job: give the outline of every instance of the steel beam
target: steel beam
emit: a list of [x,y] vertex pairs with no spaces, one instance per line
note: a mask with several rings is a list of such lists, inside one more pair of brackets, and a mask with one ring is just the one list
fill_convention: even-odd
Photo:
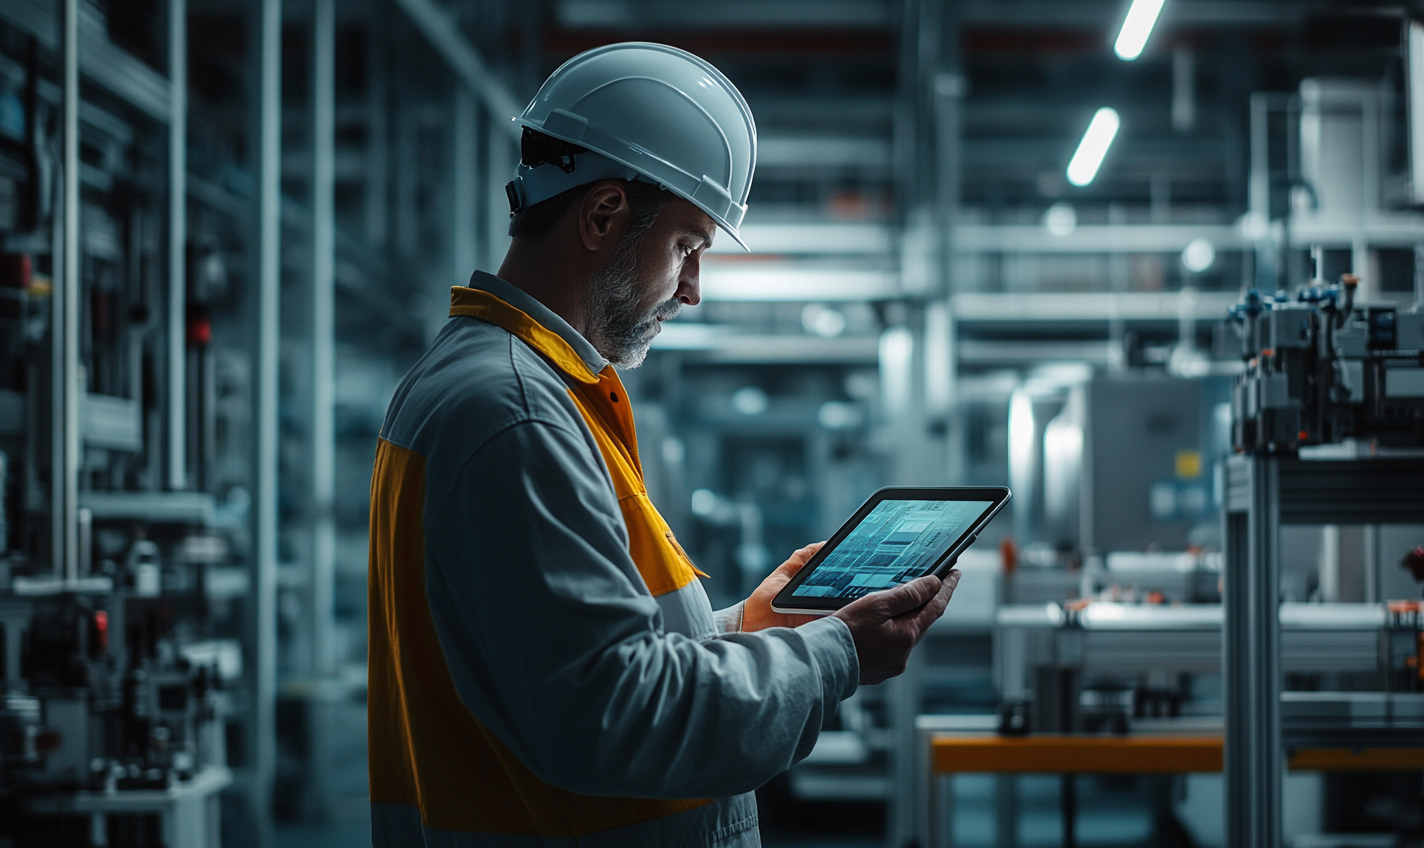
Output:
[[1249,627],[1249,571],[1246,564],[1250,547],[1249,518],[1245,509],[1233,510],[1229,508],[1223,511],[1225,568],[1223,578],[1223,625],[1222,658],[1225,736],[1223,770],[1226,777],[1223,796],[1227,844],[1237,848],[1247,844],[1248,799],[1235,794],[1250,775],[1248,750],[1249,714],[1246,695],[1250,682],[1246,638]]
[[186,0],[168,0],[169,79],[169,175],[168,231],[167,394],[167,488],[178,491],[186,488],[186,269],[186,219],[187,25]]
[[79,69],[78,0],[62,0],[58,17],[62,81],[62,193],[58,211],[60,239],[53,246],[55,292],[52,329],[52,483],[51,536],[54,577],[72,585],[78,578],[78,476],[80,460],[80,396],[79,325],[82,271],[79,259],[80,187],[79,141]]
[[761,169],[801,171],[819,173],[829,170],[851,170],[889,173],[892,167],[893,153],[891,140],[886,137],[833,135],[818,133],[799,134],[791,133],[778,133],[759,139],[756,165]]
[[519,102],[489,69],[481,55],[463,36],[456,20],[447,12],[431,0],[394,0],[396,6],[406,13],[412,22],[458,75],[463,83],[482,101],[495,120],[495,124],[516,137],[520,135],[521,129],[510,120],[521,111]]
[[[962,0],[963,18],[968,23],[1013,27],[1085,28],[1100,32],[1104,24],[1122,13],[1125,5],[1115,0],[1093,0],[1065,3],[1054,0]],[[1209,25],[1230,26],[1292,23],[1309,15],[1313,7],[1308,3],[1282,3],[1259,0],[1175,0],[1164,10],[1163,21],[1178,25],[1204,26]]]
[[699,363],[732,364],[826,364],[875,365],[879,359],[879,338],[872,336],[841,337],[830,339],[789,335],[745,335],[712,331],[707,333],[695,332],[699,324],[684,324],[680,330],[676,325],[668,325],[653,343],[653,352],[680,352]]
[[334,261],[335,58],[335,0],[315,0],[313,10],[312,73],[312,195],[311,376],[312,380],[310,413],[312,541],[310,586],[312,671],[317,676],[329,675],[334,669],[334,594],[336,537],[334,515],[335,469],[334,386],[334,322],[335,300]]
[[1097,225],[1078,226],[1072,232],[1059,236],[1038,225],[987,225],[965,224],[958,227],[955,235],[956,252],[962,254],[1013,253],[1053,254],[1102,253],[1110,254],[1179,252],[1196,238],[1207,237],[1218,251],[1247,249],[1254,244],[1243,237],[1237,228],[1229,226],[1151,224]]
[[[744,224],[741,231],[748,244],[755,253],[781,255],[794,254],[820,255],[871,254],[887,257],[899,249],[897,231],[888,225],[868,223],[798,223]],[[747,254],[731,239],[718,239],[708,253],[714,255],[734,255],[740,259]]]
[[271,800],[276,761],[277,634],[278,478],[278,387],[281,205],[280,200],[282,0],[254,0],[255,68],[254,127],[257,180],[255,215],[255,349],[253,477],[253,637],[254,652],[251,802],[259,846],[271,845]]
[[672,3],[655,0],[563,0],[554,6],[555,17],[561,26],[573,29],[596,29],[619,28],[633,25],[702,30],[713,28],[804,29],[812,20],[817,28],[886,29],[894,25],[895,17],[891,5],[877,0],[782,0],[775,2],[760,0],[721,0],[713,4]]
[[798,302],[859,301],[897,299],[903,297],[898,273],[886,270],[809,266],[802,264],[767,262],[723,263],[706,262],[702,269],[701,281],[703,297],[709,301],[777,301]]
[[484,236],[482,247],[492,272],[498,267],[511,241],[508,235],[508,202],[505,192],[506,184],[514,175],[520,155],[518,140],[506,132],[503,121],[495,114],[483,123],[482,170],[486,178],[481,192],[484,198],[483,208],[488,211],[483,220]]
[[[479,129],[479,116],[474,99],[466,88],[458,87],[455,92],[451,135],[452,149],[451,271],[450,285],[465,286],[480,259],[478,255],[479,236],[476,205],[479,201],[478,171],[479,157],[478,143]],[[438,315],[437,327],[443,324],[448,311],[447,300],[443,291],[435,298]]]
[[[166,121],[170,118],[168,81],[134,56],[116,45],[108,37],[104,24],[98,16],[82,9],[72,20],[80,54],[81,69],[89,79],[124,99],[158,121]],[[53,12],[54,4],[43,0],[7,0],[0,4],[0,17],[32,35],[45,47],[63,52],[64,38],[57,30],[68,26]]]
[[1129,321],[1178,322],[1185,311],[1199,322],[1224,317],[1227,308],[1239,298],[1233,293],[1197,293],[1191,297],[1178,293],[1092,292],[1072,293],[1035,292],[1031,294],[964,293],[951,297],[951,310],[959,322],[988,324],[1059,323]]
[[383,36],[382,26],[386,19],[385,5],[377,3],[370,11],[367,21],[367,77],[368,83],[366,113],[367,126],[365,171],[364,176],[365,234],[372,246],[384,247],[388,237],[389,222],[388,169],[388,61],[389,40]]
[[1279,532],[1280,459],[1271,455],[1231,458],[1226,469],[1232,487],[1245,496],[1231,499],[1225,512],[1225,569],[1223,662],[1226,718],[1224,766],[1225,830],[1228,848],[1251,848],[1280,845],[1282,759],[1280,727]]

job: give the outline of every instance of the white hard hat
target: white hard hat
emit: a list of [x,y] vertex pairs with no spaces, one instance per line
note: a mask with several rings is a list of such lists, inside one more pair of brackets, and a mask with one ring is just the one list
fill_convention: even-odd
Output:
[[520,126],[590,150],[563,163],[547,163],[531,168],[522,164],[509,188],[512,205],[526,207],[584,183],[606,178],[640,179],[660,185],[702,209],[745,250],[746,246],[739,233],[755,166],[757,144],[755,124],[750,109],[734,85],[711,64],[684,50],[653,43],[620,43],[583,52],[556,69],[516,121]]

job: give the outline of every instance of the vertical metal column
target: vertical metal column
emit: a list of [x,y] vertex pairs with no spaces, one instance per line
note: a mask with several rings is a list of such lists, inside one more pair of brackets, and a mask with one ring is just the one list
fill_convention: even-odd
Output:
[[888,845],[898,848],[915,845],[917,828],[914,788],[919,778],[916,769],[920,762],[917,749],[921,738],[916,726],[924,661],[922,652],[911,653],[904,673],[886,683],[888,718],[893,735],[890,756],[890,770],[891,788],[888,798],[887,818],[890,831]]
[[167,487],[174,490],[186,489],[186,333],[186,110],[188,98],[187,79],[186,0],[168,0],[169,78],[169,190],[167,356],[167,405],[168,455],[166,459]]
[[77,19],[78,0],[62,0],[59,18],[62,71],[62,193],[58,211],[62,218],[61,242],[52,246],[54,269],[54,319],[52,325],[52,489],[51,493],[52,551],[54,576],[70,584],[78,579],[78,540],[77,497],[80,456],[79,397],[81,374],[79,358],[79,315],[81,292],[81,269],[79,257],[79,89]]
[[252,804],[259,845],[271,845],[271,805],[276,756],[277,623],[278,463],[278,379],[280,283],[281,24],[281,0],[255,0],[257,77],[255,92],[257,196],[255,228],[256,248],[254,469],[253,530],[254,679]]
[[[1247,749],[1249,742],[1249,647],[1247,640],[1249,621],[1250,574],[1249,570],[1250,526],[1249,504],[1233,504],[1229,495],[1235,485],[1228,484],[1227,503],[1223,511],[1224,533],[1223,637],[1224,751],[1223,772],[1224,832],[1226,844],[1232,848],[1242,848],[1249,845],[1249,799],[1241,793],[1241,788],[1249,779],[1250,770]],[[1228,460],[1227,479],[1236,485],[1240,476],[1251,474],[1245,457]]]
[[1254,236],[1257,240],[1256,251],[1256,284],[1266,290],[1274,289],[1277,258],[1267,234],[1270,210],[1269,99],[1265,93],[1254,93],[1250,99],[1250,168],[1248,182],[1248,200],[1249,220],[1253,227],[1259,227],[1260,232]]
[[933,106],[934,169],[936,181],[934,211],[937,270],[933,293],[925,311],[924,378],[922,393],[928,421],[943,425],[943,437],[928,440],[926,457],[937,463],[946,483],[963,474],[963,428],[954,425],[957,414],[957,357],[954,321],[948,305],[954,281],[955,249],[954,228],[957,220],[961,188],[962,100],[966,86],[961,72],[959,10],[956,4],[941,4],[937,60],[928,93]]
[[892,140],[895,168],[893,173],[897,203],[907,207],[916,200],[915,165],[918,160],[918,111],[917,93],[919,42],[917,35],[921,26],[922,0],[904,0],[900,5],[897,53],[898,60],[896,88],[892,121]]
[[961,74],[958,48],[959,29],[953,5],[946,5],[942,11],[939,68],[932,81],[931,94],[934,110],[936,187],[935,212],[939,274],[937,282],[940,296],[947,297],[951,294],[954,260],[954,229],[959,202],[962,129],[961,106],[966,84]]
[[1424,242],[1417,242],[1414,247],[1414,268],[1413,283],[1415,301],[1424,301]]
[[502,126],[506,122],[495,112],[490,111],[492,118],[484,123],[484,157],[486,178],[484,187],[485,207],[491,211],[486,220],[487,227],[483,246],[491,274],[496,272],[510,243],[508,232],[508,202],[505,192],[506,183],[513,178],[520,154],[517,140],[512,142],[507,130]]
[[999,848],[1018,848],[1018,818],[1017,775],[1012,773],[1003,773],[995,776],[995,845]]
[[388,45],[385,36],[385,4],[376,3],[371,6],[367,23],[367,139],[364,195],[366,236],[374,247],[384,247],[388,236],[388,185],[387,56]]
[[312,67],[313,91],[312,255],[311,320],[312,348],[311,469],[312,545],[311,594],[312,672],[320,677],[332,673],[334,660],[334,579],[336,537],[334,515],[335,463],[334,405],[334,320],[335,298],[334,275],[334,56],[335,0],[314,0]]
[[1279,459],[1264,455],[1232,460],[1228,468],[1229,488],[1244,489],[1245,503],[1233,503],[1228,495],[1225,532],[1226,558],[1223,658],[1226,721],[1224,783],[1227,845],[1231,848],[1275,848],[1280,845],[1282,759],[1279,708],[1281,686],[1279,624]]
[[[452,264],[451,285],[466,285],[478,261],[477,252],[479,237],[477,226],[476,205],[479,201],[477,169],[479,161],[478,138],[478,113],[475,98],[465,85],[457,85],[455,92],[452,127],[452,169],[453,179],[451,225],[451,260]],[[448,297],[437,297],[437,303],[442,309],[448,301]]]
[[1249,617],[1251,650],[1247,696],[1251,704],[1250,729],[1251,784],[1253,817],[1250,844],[1256,846],[1276,846],[1280,844],[1282,757],[1280,737],[1280,696],[1281,688],[1279,614],[1279,460],[1273,456],[1257,456],[1253,460],[1250,512],[1250,606]]

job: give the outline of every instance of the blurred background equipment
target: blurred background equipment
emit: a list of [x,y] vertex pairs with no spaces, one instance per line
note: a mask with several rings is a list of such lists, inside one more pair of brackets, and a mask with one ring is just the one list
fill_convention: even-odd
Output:
[[[722,236],[702,262],[703,302],[663,328],[644,367],[627,373],[649,490],[722,606],[738,601],[793,550],[829,534],[880,485],[1011,485],[1015,501],[965,556],[957,597],[902,677],[848,699],[808,759],[760,790],[765,845],[1404,845],[1419,838],[1424,769],[1420,587],[1424,574],[1424,307],[1424,11],[1411,4],[1306,0],[755,0],[0,0],[0,846],[335,846],[369,841],[365,748],[366,499],[374,441],[394,387],[446,319],[449,289],[502,259],[520,112],[552,69],[583,50],[628,39],[674,44],[713,62],[743,91],[758,124],[758,166],[741,232],[751,254]],[[1165,750],[1187,738],[1190,756],[1156,761],[1120,751]]]

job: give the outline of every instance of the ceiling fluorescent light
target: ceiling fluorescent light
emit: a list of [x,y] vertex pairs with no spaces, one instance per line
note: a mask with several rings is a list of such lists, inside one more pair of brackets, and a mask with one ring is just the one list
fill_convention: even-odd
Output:
[[1119,58],[1125,61],[1135,60],[1141,53],[1164,4],[1164,0],[1133,0],[1114,46],[1115,51]]
[[1103,159],[1112,143],[1119,128],[1120,122],[1117,112],[1111,108],[1104,107],[1099,109],[1094,115],[1078,147],[1067,168],[1066,177],[1075,186],[1086,186],[1095,178]]

